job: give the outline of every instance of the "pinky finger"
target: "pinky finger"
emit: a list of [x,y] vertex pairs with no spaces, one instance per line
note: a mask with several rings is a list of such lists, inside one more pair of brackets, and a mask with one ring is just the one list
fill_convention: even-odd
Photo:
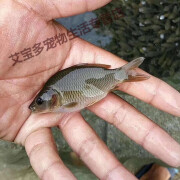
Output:
[[27,139],[26,138],[25,146],[27,153],[30,159],[31,164],[33,168],[41,180],[50,180],[48,179],[56,180],[60,180],[58,179],[65,180],[77,180],[74,176],[70,171],[64,164],[60,158],[57,151],[55,143],[50,130],[49,128],[45,128],[38,130],[29,135]]

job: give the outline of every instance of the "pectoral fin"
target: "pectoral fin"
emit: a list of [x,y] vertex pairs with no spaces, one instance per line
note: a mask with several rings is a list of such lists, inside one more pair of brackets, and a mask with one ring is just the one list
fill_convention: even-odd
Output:
[[77,106],[79,104],[76,102],[72,102],[68,103],[62,106],[68,108],[73,108]]

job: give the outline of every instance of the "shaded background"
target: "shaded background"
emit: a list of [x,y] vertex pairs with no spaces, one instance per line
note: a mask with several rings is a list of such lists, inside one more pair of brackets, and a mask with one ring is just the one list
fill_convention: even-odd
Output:
[[[148,72],[164,80],[175,88],[180,91],[180,4],[180,0],[146,0],[142,1],[138,0],[116,0],[99,10],[67,18],[60,19],[56,20],[61,23],[70,30],[74,31],[82,38],[115,54],[129,61],[137,57],[142,56],[147,58],[141,67]],[[111,125],[109,125],[89,111],[83,110],[82,113],[87,121],[104,141],[116,156],[131,172],[136,173],[143,165],[155,162],[167,166],[158,160]],[[0,140],[0,176],[2,180],[21,180],[33,180],[38,179],[31,167],[25,151],[23,147],[7,142]],[[117,94],[130,103],[164,129],[175,139],[180,143],[180,118],[175,117],[154,108],[126,94],[116,91]],[[93,180],[97,178],[85,167],[81,164],[64,139],[58,129],[53,128],[53,132],[60,155],[63,160],[79,180]]]

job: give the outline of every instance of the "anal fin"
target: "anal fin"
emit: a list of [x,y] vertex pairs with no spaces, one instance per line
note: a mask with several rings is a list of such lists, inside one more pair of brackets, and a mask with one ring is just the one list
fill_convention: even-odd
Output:
[[119,85],[117,85],[113,87],[110,91],[114,91],[118,89],[119,87]]
[[89,104],[88,105],[87,107],[92,105],[96,103],[97,101],[98,100],[94,101]]

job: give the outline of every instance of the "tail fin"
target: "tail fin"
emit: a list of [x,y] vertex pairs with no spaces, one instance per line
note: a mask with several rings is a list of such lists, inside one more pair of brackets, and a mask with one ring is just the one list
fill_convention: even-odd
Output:
[[143,74],[141,74],[135,71],[134,69],[138,67],[144,60],[144,58],[142,57],[138,57],[140,58],[135,59],[128,63],[123,66],[122,69],[124,69],[126,71],[128,75],[128,79],[124,80],[124,82],[128,82],[139,81],[146,80],[150,78],[150,76]]

